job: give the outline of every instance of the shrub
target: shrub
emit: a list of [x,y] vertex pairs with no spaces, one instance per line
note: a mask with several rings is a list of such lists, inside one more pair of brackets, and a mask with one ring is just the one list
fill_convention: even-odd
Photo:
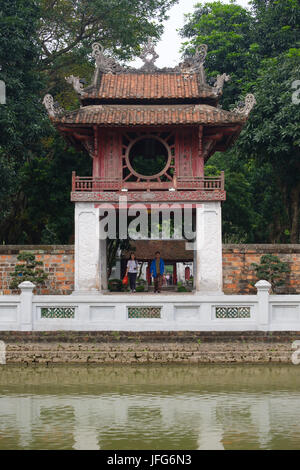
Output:
[[[113,292],[115,292],[122,291],[123,285],[122,286],[122,281],[119,279],[110,279],[108,282],[108,289]],[[125,288],[127,287],[125,286],[124,286]]]
[[177,292],[189,292],[189,290],[184,286],[180,285],[179,287],[178,285]]
[[136,292],[144,292],[145,288],[143,285],[137,285],[136,290]]
[[274,291],[279,287],[285,284],[286,278],[290,271],[290,267],[287,263],[282,261],[275,255],[268,254],[261,256],[259,264],[255,263],[251,264],[255,272],[256,276],[259,280],[266,280],[270,282]]
[[[12,279],[10,283],[10,289],[17,289],[19,284],[24,281],[30,281],[34,283],[38,287],[44,286],[45,282],[48,277],[48,273],[44,272],[43,265],[43,261],[36,261],[35,254],[28,252],[22,252],[17,257],[18,261],[22,261],[22,264],[18,264],[16,265],[13,273],[10,273]],[[36,266],[42,266],[39,268]]]

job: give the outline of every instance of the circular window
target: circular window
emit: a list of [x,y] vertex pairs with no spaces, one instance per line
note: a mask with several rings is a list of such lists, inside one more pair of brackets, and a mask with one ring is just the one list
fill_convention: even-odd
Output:
[[171,158],[171,154],[170,150],[163,140],[155,136],[142,136],[133,141],[128,147],[126,155],[126,162],[129,169],[132,174],[140,178],[149,179],[163,175],[167,170],[170,164]]

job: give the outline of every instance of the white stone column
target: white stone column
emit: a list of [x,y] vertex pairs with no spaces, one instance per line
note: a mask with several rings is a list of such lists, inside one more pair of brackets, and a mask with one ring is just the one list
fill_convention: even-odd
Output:
[[200,414],[199,426],[198,445],[197,450],[224,450],[223,440],[224,438],[224,434],[223,427],[222,423],[219,423],[217,417],[217,409],[219,404],[219,400],[205,400],[201,399],[199,408]]
[[196,240],[195,244],[196,250],[196,269],[194,269],[196,278],[195,283],[196,292],[206,294],[221,294],[223,281],[222,276],[222,235],[221,202],[207,202],[197,205],[196,212]]
[[[106,253],[104,254],[105,240],[100,243],[99,228],[99,212],[94,203],[84,202],[76,202],[75,205],[75,290],[74,294],[90,293],[94,291],[100,292],[105,286],[105,282],[103,282],[103,273],[101,266],[106,264]],[[106,271],[105,276],[106,279]]]
[[251,416],[254,430],[256,426],[258,437],[258,441],[260,445],[260,450],[266,450],[270,448],[272,438],[271,433],[271,424],[270,420],[271,412],[271,400],[273,399],[265,395],[253,403],[250,409]]
[[101,239],[100,242],[100,290],[103,291],[107,290],[108,286],[107,273],[107,261],[106,248],[107,240],[105,239]]
[[[197,251],[198,250],[194,249],[193,256],[193,272],[192,270],[193,278],[193,289],[196,290],[197,271]],[[195,244],[194,246],[196,246],[196,241]]]
[[254,285],[257,289],[258,305],[258,315],[259,329],[264,330],[268,330],[269,326],[269,293],[271,288],[271,284],[265,280],[260,280]]
[[33,331],[33,308],[32,304],[33,298],[33,289],[35,288],[35,284],[29,281],[24,281],[17,286],[21,289],[20,300],[20,331]]
[[0,365],[5,365],[6,363],[6,345],[4,341],[0,341]]

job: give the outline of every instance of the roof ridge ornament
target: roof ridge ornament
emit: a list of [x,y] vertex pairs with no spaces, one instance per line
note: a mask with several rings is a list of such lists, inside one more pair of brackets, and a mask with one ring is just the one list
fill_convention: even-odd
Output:
[[102,60],[105,59],[104,52],[103,54],[104,49],[102,45],[102,44],[96,42],[92,44],[92,56],[95,60],[96,62],[96,66],[100,67],[102,64]]
[[76,77],[73,75],[69,75],[71,76],[65,77],[65,81],[66,79],[67,83],[72,84],[75,91],[80,95],[84,94],[83,87],[83,83],[80,82],[80,77]]
[[195,73],[199,75],[201,84],[206,86],[206,80],[204,68],[204,64],[207,53],[208,47],[206,44],[201,44],[196,47],[194,55],[186,58],[186,59],[180,66],[181,73],[186,74],[187,76]]
[[234,108],[232,112],[238,114],[246,116],[248,116],[256,103],[257,103],[254,95],[252,94],[247,94],[245,98],[244,106],[237,106],[239,107]]
[[159,56],[156,52],[155,50],[155,46],[154,42],[150,39],[149,38],[147,43],[144,47],[139,57],[143,60],[144,64],[141,68],[141,70],[143,70],[147,72],[151,72],[156,70],[157,68],[155,65],[155,61],[157,60]]
[[197,64],[198,66],[200,65],[204,65],[205,60],[207,55],[208,46],[205,44],[201,44],[196,47],[196,51],[195,53],[194,60]]
[[64,113],[64,109],[56,102],[54,102],[54,99],[52,95],[51,94],[47,94],[44,96],[43,103],[47,111],[50,118],[54,118]]
[[218,75],[215,83],[213,87],[217,95],[221,94],[223,89],[224,83],[229,81],[230,79],[230,75],[228,75],[225,73],[221,74],[223,75]]
[[207,55],[208,46],[205,44],[201,44],[196,47],[196,50],[195,55],[193,59],[193,63],[192,70],[197,73],[200,78],[200,82],[204,85],[206,85],[206,79],[204,67],[204,63]]
[[104,49],[101,43],[97,42],[96,42],[92,44],[92,57],[95,59],[96,63],[96,68],[103,73],[108,73],[112,74],[115,73],[119,73],[124,70],[123,69],[119,63],[114,59],[105,55],[104,54]]

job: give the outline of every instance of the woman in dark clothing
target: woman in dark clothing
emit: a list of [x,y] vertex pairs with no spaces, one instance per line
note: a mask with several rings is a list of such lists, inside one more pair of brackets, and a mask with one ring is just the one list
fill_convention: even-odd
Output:
[[138,263],[136,259],[135,260],[135,255],[133,252],[130,254],[130,258],[127,263],[126,275],[130,276],[129,277],[129,280],[131,292],[136,292],[136,282],[138,267]]

